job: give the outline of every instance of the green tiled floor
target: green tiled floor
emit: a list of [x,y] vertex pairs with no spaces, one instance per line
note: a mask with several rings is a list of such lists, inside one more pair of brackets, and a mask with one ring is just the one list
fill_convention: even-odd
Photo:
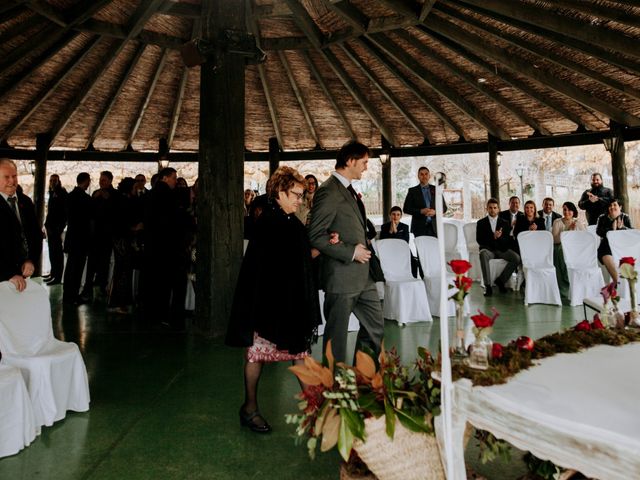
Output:
[[[279,479],[338,479],[339,456],[334,452],[320,455],[313,462],[307,458],[305,446],[294,446],[292,427],[285,424],[284,413],[296,411],[297,382],[282,363],[266,366],[260,388],[261,409],[275,428],[271,435],[261,436],[240,428],[237,413],[242,397],[242,354],[240,350],[198,338],[143,327],[136,318],[105,314],[103,305],[64,308],[59,304],[60,286],[51,288],[54,330],[58,338],[76,342],[81,346],[89,374],[92,399],[90,411],[82,414],[70,413],[66,419],[44,430],[31,446],[14,456],[0,459],[0,480],[57,479]],[[475,286],[471,295],[472,309],[496,307],[502,313],[491,336],[495,341],[506,342],[523,334],[535,338],[572,325],[583,316],[581,308],[534,305],[524,308],[520,293],[497,295],[485,302],[479,287]],[[405,361],[412,361],[418,344],[434,350],[440,341],[438,319],[432,324],[415,324],[400,328],[394,323],[386,322],[385,347],[396,346]],[[473,468],[493,479],[515,478],[524,472],[517,451],[511,464],[477,465],[477,452],[471,445],[466,455]],[[320,355],[316,346],[313,355]]]

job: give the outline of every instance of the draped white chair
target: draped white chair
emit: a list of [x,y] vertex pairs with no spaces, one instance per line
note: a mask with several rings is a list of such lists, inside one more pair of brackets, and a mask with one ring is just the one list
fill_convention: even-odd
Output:
[[20,370],[16,368],[0,364],[0,457],[14,455],[32,442],[40,431],[36,426],[31,401]]
[[427,321],[433,321],[426,292],[423,281],[412,276],[410,251],[408,243],[399,239],[385,239],[376,241],[376,248],[385,277],[383,314],[385,318],[395,320],[401,325],[412,322]]
[[21,293],[8,281],[0,282],[0,349],[3,355],[2,362],[19,369],[23,375],[32,404],[37,427],[48,426],[65,417],[68,410],[83,412],[88,410],[90,399],[86,369],[77,344],[56,340],[53,335],[49,299],[47,291],[40,285],[28,279],[26,289]]
[[479,246],[476,240],[476,229],[477,225],[475,221],[464,225],[463,229],[469,261],[472,265],[469,275],[474,281],[482,282],[482,272],[479,254]]
[[[638,263],[637,269],[640,265],[640,230],[632,229],[627,230],[614,230],[607,232],[607,237],[615,264],[618,265],[621,258],[626,257],[634,257]],[[624,279],[620,277],[620,283],[618,291],[622,299],[629,297],[629,291],[628,282]],[[636,282],[636,299],[639,299],[640,288],[639,284],[640,282]]]
[[[424,282],[429,302],[430,309],[433,315],[440,317],[441,273],[441,260],[438,248],[438,239],[434,237],[422,236],[416,239],[416,247],[418,252],[418,256],[424,273]],[[448,299],[446,316],[455,316],[455,302]],[[447,272],[447,285],[454,285],[455,274]],[[465,300],[465,312],[469,312],[468,296]],[[450,292],[445,292],[446,296],[450,296]]]
[[602,273],[597,260],[597,249],[599,240],[590,233],[585,231],[567,231],[561,233],[561,242],[563,255],[568,274],[569,284],[569,298],[571,306],[583,305],[584,298],[597,297],[604,283]]
[[520,253],[526,282],[524,304],[541,303],[545,304],[562,305],[557,281],[555,268],[553,264],[553,238],[551,233],[547,231],[526,231],[520,233],[517,238],[520,248]]

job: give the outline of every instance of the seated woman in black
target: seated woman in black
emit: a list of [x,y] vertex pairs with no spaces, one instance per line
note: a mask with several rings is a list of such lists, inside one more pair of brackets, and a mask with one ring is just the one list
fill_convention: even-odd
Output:
[[615,199],[608,205],[608,214],[603,214],[598,218],[596,232],[599,237],[601,237],[601,242],[597,252],[598,259],[606,268],[611,277],[612,281],[617,284],[618,280],[618,274],[617,267],[614,261],[607,237],[608,232],[614,230],[621,230],[633,228],[631,224],[630,217],[626,214],[622,212],[621,207],[617,199]]
[[400,222],[402,215],[402,210],[399,206],[395,206],[390,209],[390,219],[391,221],[382,225],[380,235],[380,239],[400,239],[409,242],[409,226]]
[[[535,231],[537,230],[544,231],[545,229],[544,219],[537,216],[537,208],[535,202],[531,200],[524,203],[524,216],[518,216],[514,228],[514,239],[523,231]],[[519,252],[519,245],[518,250]]]

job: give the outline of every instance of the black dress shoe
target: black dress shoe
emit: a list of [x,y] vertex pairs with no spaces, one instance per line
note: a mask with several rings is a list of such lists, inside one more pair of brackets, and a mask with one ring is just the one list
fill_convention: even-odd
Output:
[[507,289],[504,283],[498,279],[496,279],[495,282],[496,286],[498,286],[500,292],[503,293],[507,293],[508,290]]
[[242,406],[239,412],[240,422],[241,426],[245,426],[254,432],[259,433],[268,433],[271,431],[271,427],[258,410],[247,414]]
[[493,293],[492,287],[490,286],[486,286],[485,289],[484,296],[487,297],[491,297]]

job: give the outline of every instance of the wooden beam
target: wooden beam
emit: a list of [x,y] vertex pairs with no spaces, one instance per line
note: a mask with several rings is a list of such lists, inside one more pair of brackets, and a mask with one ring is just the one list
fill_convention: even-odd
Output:
[[585,42],[604,47],[636,58],[640,58],[640,52],[637,46],[637,42],[634,38],[612,30],[604,28],[566,16],[559,15],[544,9],[520,2],[506,2],[499,0],[460,0],[464,3],[484,8],[520,21],[551,30]]
[[421,12],[421,7],[419,11],[414,3],[410,0],[375,0],[379,3],[398,14],[404,17],[417,19]]
[[267,104],[276,137],[281,147],[284,147],[283,140],[278,113],[275,105],[271,91],[271,85],[267,75],[263,64],[258,64],[257,67],[263,90]]
[[323,5],[338,15],[348,24],[352,27],[356,34],[364,33],[367,29],[369,24],[369,18],[356,7],[348,0],[340,0],[336,2],[329,0],[322,0]]
[[115,90],[110,96],[110,99],[103,109],[86,142],[85,148],[89,148],[95,140],[117,100],[125,85],[135,68],[146,47],[143,43],[137,49],[130,61]]
[[296,81],[289,63],[284,52],[278,50],[278,55],[287,75],[291,87],[295,95],[301,109],[310,132],[317,146],[321,146],[321,143],[311,115],[308,109],[303,95]]
[[28,67],[12,76],[7,79],[0,89],[0,104],[4,104],[5,96],[14,91],[22,82],[26,80],[38,69],[53,57],[79,34],[76,32],[68,32],[56,41],[31,61]]
[[438,63],[450,72],[465,82],[469,86],[488,97],[510,113],[521,122],[528,125],[545,136],[551,134],[546,128],[535,119],[519,108],[511,104],[499,94],[482,83],[478,82],[476,77],[451,62],[445,57],[426,47],[424,44],[404,30],[396,31],[396,35],[412,45],[423,57],[428,58]]
[[401,46],[392,41],[383,34],[367,35],[371,41],[384,51],[392,58],[414,74],[420,81],[440,94],[454,105],[471,119],[480,125],[493,135],[502,139],[510,138],[509,134],[485,115],[482,111],[472,104],[423,66],[403,49]]
[[162,48],[168,48],[176,50],[180,49],[183,44],[190,40],[188,39],[159,33],[147,30],[142,30],[136,37],[129,37],[125,26],[113,24],[112,23],[90,19],[79,25],[74,28],[80,31],[116,38],[123,39],[131,38],[140,41],[144,43],[158,46]]
[[318,49],[322,48],[325,41],[325,38],[323,34],[311,17],[304,6],[297,0],[283,0],[293,13],[295,23],[300,27],[314,47]]
[[597,17],[638,28],[640,28],[640,18],[631,15],[626,11],[613,9],[608,6],[604,6],[600,4],[592,3],[588,3],[576,0],[544,0],[549,4],[558,8],[565,9],[570,9],[592,16]]
[[39,28],[46,23],[48,23],[46,19],[43,18],[38,15],[33,15],[33,16],[21,22],[15,24],[0,34],[0,45],[10,42],[19,36],[30,30],[35,28]]
[[166,15],[175,16],[186,18],[195,19],[199,19],[201,16],[201,7],[198,5],[183,3],[170,2],[167,4],[168,8],[161,12]]
[[269,177],[271,177],[280,165],[280,143],[276,137],[270,137],[268,142],[269,148]]
[[511,55],[500,48],[489,44],[476,35],[472,35],[458,26],[434,16],[429,16],[425,22],[426,26],[473,51],[489,57],[499,62],[504,66],[520,74],[528,77],[568,97],[590,109],[595,110],[622,124],[631,126],[640,125],[640,118],[630,114],[600,99],[593,97],[591,93],[568,83],[550,73],[534,67],[527,61]]
[[555,42],[582,52],[599,59],[607,63],[615,65],[636,75],[640,75],[640,63],[622,56],[605,48],[572,38],[549,29],[540,27],[521,21],[478,7],[462,3],[461,0],[449,0],[450,3],[454,3],[465,8],[506,24]]
[[499,176],[498,153],[497,139],[489,134],[488,139],[489,167],[490,187],[490,195],[498,201],[500,205],[500,194],[499,189],[500,183]]
[[538,46],[519,37],[508,33],[502,29],[484,23],[479,21],[473,17],[461,15],[459,12],[443,4],[438,6],[438,10],[460,21],[463,21],[479,29],[505,41],[514,46],[518,47],[552,62],[557,65],[587,77],[603,85],[640,100],[640,90],[617,80],[608,77],[590,69],[577,62],[556,53],[550,49]]
[[559,113],[576,124],[588,130],[596,130],[597,128],[586,121],[578,115],[545,95],[540,94],[526,83],[510,73],[505,69],[501,69],[497,74],[495,65],[486,61],[479,56],[436,32],[430,30],[423,26],[417,27],[423,32],[436,40],[450,50],[483,69],[492,76],[496,76],[501,80],[526,94],[541,104],[546,106]]
[[49,45],[55,43],[59,38],[63,36],[64,31],[60,31],[56,25],[48,24],[26,42],[25,42],[18,47],[10,50],[9,52],[5,54],[0,62],[0,71],[6,71],[11,69],[25,59],[28,55],[32,53],[34,49],[34,45]]
[[114,0],[81,0],[64,13],[69,25],[74,26],[79,24],[89,19]]
[[136,10],[129,19],[127,25],[127,38],[133,38],[137,36],[141,33],[146,22],[150,19],[152,15],[156,13],[161,5],[165,3],[166,0],[143,0]]
[[24,3],[27,7],[39,15],[55,23],[60,26],[65,27],[68,25],[61,11],[51,5],[45,1],[41,0],[29,0]]
[[422,6],[419,17],[419,21],[420,23],[424,21],[427,16],[431,11],[436,1],[437,0],[425,0],[423,5]]
[[319,71],[307,52],[303,50],[300,52],[316,81],[317,81],[325,96],[332,106],[340,118],[345,129],[350,139],[356,139],[355,134],[349,122],[343,109],[336,101]]
[[421,135],[423,139],[428,138],[428,134],[427,129],[423,128],[418,119],[411,113],[410,109],[406,108],[391,90],[385,86],[376,74],[360,59],[355,51],[348,44],[344,44],[340,46],[350,59],[366,76],[372,83],[382,94],[396,109],[407,121],[417,133]]
[[260,40],[263,50],[271,51],[280,50],[305,50],[313,48],[313,46],[309,40],[305,37],[282,37],[280,38],[261,38]]
[[392,130],[387,124],[378,111],[362,92],[355,82],[350,76],[330,49],[319,50],[320,54],[329,65],[336,75],[341,81],[347,90],[365,112],[372,122],[379,129],[381,134],[385,136],[393,145],[399,145]]
[[372,42],[366,39],[358,40],[359,44],[371,55],[375,57],[380,62],[407,88],[447,126],[456,133],[458,137],[466,139],[467,137],[464,131],[457,123],[452,120],[440,105],[434,102],[421,91],[419,87],[402,72],[385,56],[383,52],[376,47]]
[[167,50],[163,50],[160,58],[156,66],[154,74],[148,87],[146,90],[146,95],[137,113],[135,122],[130,130],[125,147],[131,145],[137,133],[150,102],[158,82],[163,69],[166,62],[168,53]]
[[7,9],[0,10],[0,25],[5,23],[14,19],[20,15],[24,14],[28,10],[22,5],[14,5],[10,4]]
[[95,37],[71,59],[49,84],[42,88],[38,94],[34,96],[31,102],[25,110],[8,125],[0,137],[0,141],[5,141],[32,116],[41,105],[54,93],[58,86],[66,80],[75,67],[85,59],[97,45],[100,41],[100,37]]

